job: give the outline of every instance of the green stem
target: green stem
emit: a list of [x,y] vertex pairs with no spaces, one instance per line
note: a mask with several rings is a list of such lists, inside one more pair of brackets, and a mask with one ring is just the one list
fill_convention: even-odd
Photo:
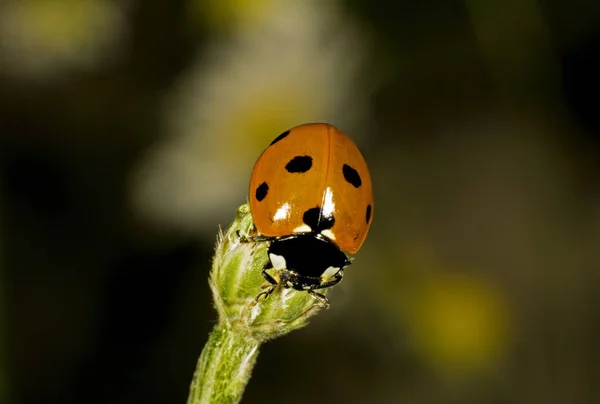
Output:
[[223,324],[218,324],[211,333],[199,359],[193,378],[188,399],[188,404],[208,404],[221,403],[225,404],[236,403],[240,401],[246,385],[249,380],[258,355],[260,342],[250,336],[235,330]]
[[248,236],[255,230],[249,206],[245,204],[239,208],[234,221],[225,233],[219,231],[209,282],[219,320],[203,350],[191,383],[188,404],[238,403],[249,380],[258,355],[260,344],[286,334],[307,324],[310,317],[322,309],[321,303],[305,292],[277,287],[267,299],[257,299],[266,282],[261,273],[268,260],[266,243],[249,241]]

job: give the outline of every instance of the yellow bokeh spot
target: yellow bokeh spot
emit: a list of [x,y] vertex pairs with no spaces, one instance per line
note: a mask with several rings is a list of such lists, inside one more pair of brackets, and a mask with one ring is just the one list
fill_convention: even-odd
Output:
[[76,49],[91,41],[97,33],[98,21],[103,21],[108,13],[115,11],[109,2],[85,0],[25,0],[16,4],[17,8],[13,10],[15,18],[19,19],[23,24],[22,28],[31,39],[47,47],[56,48]]
[[261,15],[265,13],[268,7],[272,6],[276,2],[273,0],[190,0],[190,15],[193,21],[200,21],[214,29],[228,28],[237,24],[243,21],[250,21],[257,20]]
[[493,365],[500,359],[506,348],[509,338],[509,311],[506,303],[499,292],[482,280],[471,276],[438,273],[428,275],[415,290],[407,305],[409,326],[417,350],[430,363],[441,370],[454,373],[458,371],[475,371]]

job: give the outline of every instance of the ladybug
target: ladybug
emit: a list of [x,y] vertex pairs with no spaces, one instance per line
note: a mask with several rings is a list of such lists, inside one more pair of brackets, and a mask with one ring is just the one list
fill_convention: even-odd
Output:
[[[329,307],[329,301],[325,296],[314,291],[333,286],[341,281],[344,268],[351,264],[348,254],[355,254],[364,243],[373,219],[374,202],[371,178],[364,158],[354,142],[340,130],[328,124],[312,123],[298,126],[284,132],[274,139],[258,158],[253,169],[249,190],[249,204],[257,234],[244,241],[268,242],[268,261],[261,273],[271,286],[257,296],[257,300],[263,295],[266,299],[278,285],[307,292],[319,301],[325,307]],[[267,271],[274,268],[277,275],[270,275]]]

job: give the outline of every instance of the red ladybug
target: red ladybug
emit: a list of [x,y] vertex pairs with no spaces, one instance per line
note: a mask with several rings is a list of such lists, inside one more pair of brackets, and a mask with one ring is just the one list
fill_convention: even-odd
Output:
[[[277,285],[306,291],[327,307],[329,303],[326,297],[314,291],[332,286],[341,281],[344,268],[351,264],[347,254],[355,254],[363,245],[373,219],[374,202],[371,178],[366,162],[354,142],[340,130],[328,124],[312,123],[294,127],[275,138],[255,163],[250,183],[249,202],[252,216],[258,235],[251,237],[251,241],[264,241],[269,243],[268,250],[269,261],[263,270],[263,277],[273,285],[267,291],[258,295],[257,300],[262,295],[268,296]],[[273,268],[277,270],[275,275],[271,275],[266,271]]]

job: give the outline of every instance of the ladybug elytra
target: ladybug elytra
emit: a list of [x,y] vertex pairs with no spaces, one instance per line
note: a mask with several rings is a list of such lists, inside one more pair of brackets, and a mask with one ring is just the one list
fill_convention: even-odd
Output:
[[[283,133],[273,140],[256,161],[250,182],[249,201],[252,217],[258,234],[251,237],[252,241],[267,242],[269,260],[261,273],[272,286],[256,297],[268,296],[277,285],[306,291],[321,302],[326,308],[329,304],[327,298],[314,290],[327,288],[341,281],[344,268],[351,264],[347,254],[355,254],[363,245],[372,222],[374,210],[373,190],[369,171],[364,158],[354,142],[340,130],[328,124],[314,123],[297,126]],[[267,271],[274,268],[277,274],[271,275]]]

